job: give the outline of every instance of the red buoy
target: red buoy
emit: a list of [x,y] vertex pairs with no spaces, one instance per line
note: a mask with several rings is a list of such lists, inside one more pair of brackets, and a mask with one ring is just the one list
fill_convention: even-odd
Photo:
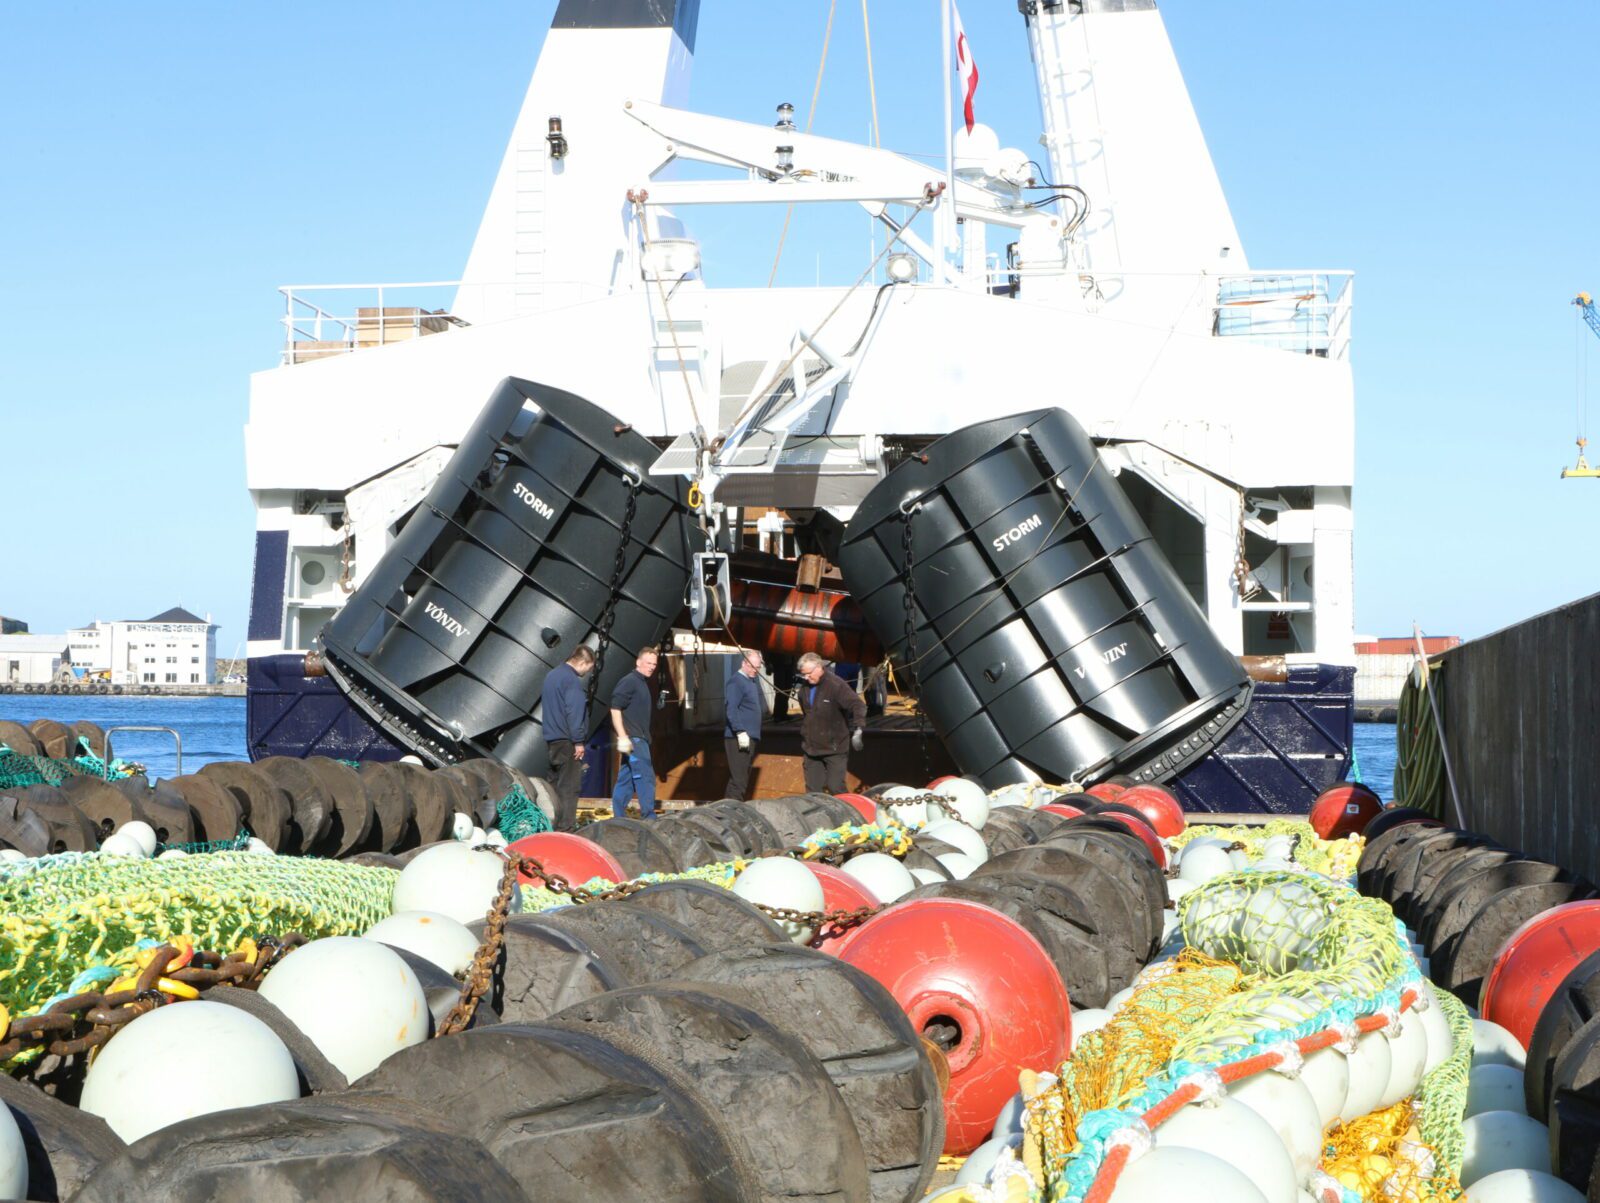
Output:
[[852,793],[845,793],[835,796],[840,800],[852,806],[861,816],[864,823],[871,823],[876,822],[877,810],[872,800],[860,794]]
[[[579,885],[596,876],[615,882],[627,881],[628,875],[616,858],[598,844],[570,833],[540,832],[520,838],[508,845],[508,850],[536,860],[549,872],[560,875],[573,885]],[[543,885],[543,878],[519,871],[519,881],[525,885]]]
[[[882,903],[863,882],[833,866],[819,861],[802,861],[822,885],[825,911],[852,910],[862,907],[879,907]],[[840,929],[836,924],[826,924],[812,941],[812,946],[830,952],[836,952],[838,939],[851,929]]]
[[1175,795],[1159,785],[1141,785],[1123,791],[1115,800],[1123,805],[1132,807],[1148,818],[1158,835],[1163,838],[1172,838],[1183,832],[1187,826],[1181,804]]
[[1127,791],[1127,787],[1109,782],[1102,782],[1088,787],[1084,792],[1090,796],[1105,801],[1117,801],[1121,795]]
[[1158,867],[1165,869],[1167,864],[1166,852],[1157,833],[1149,824],[1131,815],[1115,811],[1101,811],[1100,814],[1105,818],[1123,823],[1138,837],[1147,849]]
[[1511,934],[1499,950],[1481,988],[1480,1015],[1508,1029],[1526,1049],[1541,1012],[1569,972],[1600,947],[1600,899],[1562,904],[1532,917]]
[[1308,816],[1309,822],[1320,838],[1332,840],[1362,833],[1369,822],[1383,810],[1382,802],[1373,791],[1359,783],[1340,782],[1322,791],[1313,803]]
[[1038,809],[1056,814],[1066,818],[1082,817],[1086,812],[1075,806],[1060,802],[1046,804]]
[[944,1050],[951,1075],[946,1095],[946,1154],[968,1154],[987,1138],[1003,1105],[1017,1090],[1020,1070],[1054,1070],[1070,1049],[1071,1013],[1066,990],[1046,951],[1030,933],[1008,917],[977,902],[933,897],[904,901],[868,921],[835,945],[839,958],[862,969],[886,986],[921,1034]]

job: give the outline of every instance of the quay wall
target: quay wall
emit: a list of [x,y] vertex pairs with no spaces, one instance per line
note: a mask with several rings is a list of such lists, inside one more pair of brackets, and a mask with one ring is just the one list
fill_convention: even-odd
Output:
[[[1502,843],[1600,882],[1600,816],[1593,801],[1600,786],[1600,594],[1595,594],[1443,653],[1437,680],[1445,742],[1466,827],[1483,832]],[[1442,812],[1448,821],[1455,819],[1447,791]]]

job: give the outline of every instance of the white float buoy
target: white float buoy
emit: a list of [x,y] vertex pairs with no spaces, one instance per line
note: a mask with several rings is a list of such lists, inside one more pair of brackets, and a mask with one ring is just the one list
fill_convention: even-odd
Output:
[[[264,1022],[236,1008],[199,999],[165,1006],[136,1017],[101,1048],[88,1070],[80,1099],[80,1109],[101,1117],[123,1141],[130,1142],[182,1120],[219,1111],[299,1098],[299,1076],[290,1052]],[[181,1089],[174,1088],[173,1067],[184,1065],[227,1066],[227,1071],[186,1076]]]
[[[948,879],[945,875],[931,869],[923,867],[910,869],[913,877],[919,885],[933,884]],[[946,854],[950,855],[960,855],[958,854]]]
[[1009,1133],[1003,1136],[996,1136],[981,1144],[969,1154],[954,1180],[955,1185],[976,1185],[984,1182],[1003,1151],[1021,1145],[1021,1133]]
[[146,857],[154,856],[158,842],[157,833],[149,823],[141,820],[131,820],[117,828],[115,834],[125,836],[139,845]]
[[248,841],[244,850],[249,853],[261,855],[275,855],[275,851],[267,844],[257,837],[251,837]]
[[1469,1116],[1463,1122],[1463,1161],[1459,1180],[1464,1187],[1470,1187],[1480,1179],[1504,1170],[1518,1169],[1550,1174],[1552,1168],[1548,1127],[1525,1114],[1508,1111],[1491,1111]]
[[463,974],[476,954],[479,942],[467,927],[456,920],[437,912],[407,911],[394,914],[378,922],[363,933],[363,938],[412,952],[452,975]]
[[[1018,1134],[1022,1133],[1025,1117],[1026,1101],[1020,1089],[1002,1107],[996,1118],[992,1133],[992,1137],[1001,1137],[1011,1134]],[[1076,1015],[1074,1015],[1074,1026],[1076,1023]]]
[[1130,986],[1114,993],[1106,1000],[1105,1009],[1113,1014],[1129,999],[1134,992],[1134,988]]
[[[908,801],[920,798],[923,792],[906,786],[896,786],[884,791],[876,807],[877,820],[881,823],[897,823],[909,827],[920,827],[927,819],[927,807],[924,801]],[[901,805],[888,805],[899,801]]]
[[1474,1065],[1470,1071],[1465,1116],[1495,1111],[1527,1113],[1524,1084],[1524,1072],[1511,1066],[1498,1064]]
[[886,906],[917,887],[915,879],[899,860],[885,853],[871,852],[857,855],[844,863],[842,871],[861,883]]
[[963,880],[971,875],[979,866],[971,857],[962,852],[945,852],[937,855],[935,859],[950,873],[951,877],[957,880]]
[[471,816],[458,811],[452,817],[452,838],[457,841],[466,841],[471,837],[474,827],[474,823]]
[[158,855],[155,859],[162,860],[186,858],[190,854],[179,848],[171,848],[165,850]]
[[10,863],[14,863],[24,861],[28,859],[26,855],[20,851],[14,848],[5,848],[0,850],[0,861],[4,861]]
[[1308,1174],[1318,1166],[1323,1150],[1323,1129],[1317,1104],[1309,1089],[1301,1080],[1273,1071],[1268,1071],[1249,1076],[1229,1086],[1228,1097],[1248,1107],[1263,1119],[1274,1132],[1289,1154],[1294,1168],[1296,1183],[1303,1182]]
[[[1294,1203],[1299,1181],[1290,1153],[1271,1126],[1251,1108],[1228,1096],[1211,1103],[1190,1103],[1154,1130],[1156,1148],[1185,1147],[1218,1157],[1244,1174],[1269,1203]],[[1186,1191],[1176,1192],[1190,1198]]]
[[941,819],[930,823],[918,833],[918,838],[925,837],[938,840],[965,854],[978,864],[984,863],[989,857],[988,847],[980,834],[974,828],[950,819]]
[[[493,851],[474,849],[464,843],[439,844],[420,853],[402,869],[392,896],[392,912],[425,911],[441,913],[464,924],[483,920],[498,897],[506,862]],[[514,887],[510,911],[520,911],[520,889]]]
[[1474,1065],[1487,1064],[1504,1064],[1520,1070],[1525,1069],[1525,1051],[1515,1036],[1499,1024],[1479,1018],[1473,1018],[1474,1049],[1472,1061]]
[[[736,877],[732,886],[733,893],[754,904],[810,912],[825,910],[824,897],[820,883],[814,874],[800,862],[786,857],[768,857],[755,860]],[[779,921],[794,943],[808,943],[814,934],[812,928],[790,921]]]
[[1571,1185],[1551,1174],[1517,1169],[1507,1169],[1479,1178],[1466,1192],[1465,1203],[1585,1203],[1585,1196]]
[[19,1128],[9,1108],[0,1105],[0,1198],[21,1199],[26,1197],[29,1183],[27,1149]]
[[425,994],[415,974],[398,953],[378,942],[342,935],[312,941],[287,956],[267,974],[258,993],[281,1010],[352,1083],[399,1050],[422,1042],[429,1037],[430,1015]]
[[1181,1198],[1186,1203],[1272,1203],[1243,1172],[1218,1156],[1187,1147],[1158,1145],[1147,1153],[1131,1161],[1122,1173],[1110,1197],[1110,1203],[1170,1203]]
[[1360,1035],[1356,1041],[1354,1051],[1347,1059],[1350,1071],[1349,1091],[1339,1118],[1346,1123],[1366,1115],[1378,1107],[1389,1082],[1392,1060],[1388,1043],[1380,1031]]
[[1378,1107],[1390,1107],[1415,1093],[1422,1080],[1429,1052],[1428,1038],[1420,1017],[1414,1010],[1408,1009],[1400,1014],[1399,1034],[1385,1037],[1389,1047],[1391,1065],[1388,1080]]
[[1317,1105],[1324,1130],[1340,1118],[1349,1092],[1350,1074],[1347,1058],[1335,1049],[1325,1048],[1306,1056],[1301,1072],[1301,1079],[1310,1091]]
[[490,828],[486,833],[486,842],[493,847],[505,847],[508,842],[505,836],[498,828]]
[[112,834],[103,840],[98,851],[103,855],[139,859],[144,859],[147,855],[142,846],[131,837],[119,834]]
[[930,820],[938,820],[947,816],[974,829],[981,829],[986,821],[990,808],[990,802],[987,794],[981,785],[963,778],[951,778],[931,790],[939,799],[926,808]]
[[1425,1076],[1449,1059],[1454,1049],[1454,1039],[1448,1017],[1431,983],[1423,983],[1423,989],[1428,1005],[1418,1013],[1428,1040],[1428,1056],[1424,1071]]
[[1201,886],[1214,878],[1233,871],[1233,866],[1226,851],[1208,844],[1199,846],[1191,845],[1186,849],[1179,866],[1179,879]]

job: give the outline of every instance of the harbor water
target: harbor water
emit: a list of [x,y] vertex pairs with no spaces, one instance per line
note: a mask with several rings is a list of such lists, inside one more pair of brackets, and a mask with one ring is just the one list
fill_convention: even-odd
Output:
[[[233,697],[94,697],[31,695],[0,695],[0,718],[24,723],[41,717],[61,721],[88,720],[108,729],[120,725],[160,726],[175,729],[181,737],[184,771],[192,772],[210,761],[246,759],[245,699]],[[1355,729],[1356,775],[1387,802],[1391,799],[1395,754],[1395,726],[1391,723],[1357,723]],[[113,748],[118,757],[143,763],[154,778],[175,775],[174,740],[164,733],[128,732],[113,735]]]

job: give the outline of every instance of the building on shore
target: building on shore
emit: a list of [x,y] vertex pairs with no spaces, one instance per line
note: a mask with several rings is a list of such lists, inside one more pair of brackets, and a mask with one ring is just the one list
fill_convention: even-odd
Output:
[[5,634],[0,636],[0,684],[40,685],[53,684],[62,679],[63,673],[70,678],[71,672],[67,657],[67,637],[63,635]]
[[[1416,641],[1410,636],[1386,638],[1358,636],[1354,646],[1356,663],[1355,700],[1358,707],[1383,707],[1396,705],[1416,657]],[[1431,636],[1422,638],[1423,653],[1429,657],[1460,645],[1462,641],[1459,636]]]
[[0,636],[6,635],[29,634],[29,627],[26,621],[0,615]]
[[72,666],[116,685],[211,684],[215,679],[217,625],[178,606],[145,620],[96,621],[68,631],[65,639]]

